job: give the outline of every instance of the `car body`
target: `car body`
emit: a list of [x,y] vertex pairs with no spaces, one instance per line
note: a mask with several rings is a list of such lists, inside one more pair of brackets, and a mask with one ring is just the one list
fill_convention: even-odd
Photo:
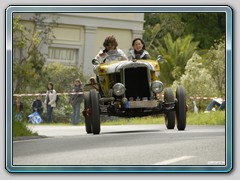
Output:
[[83,113],[85,117],[86,133],[100,134],[100,115],[105,114],[110,116],[127,117],[138,117],[159,114],[165,114],[165,122],[168,129],[173,129],[175,126],[175,115],[177,118],[177,126],[179,130],[184,130],[186,126],[186,104],[184,88],[182,86],[178,86],[176,92],[176,99],[171,88],[164,88],[163,84],[160,80],[160,64],[161,58],[154,60],[147,60],[125,59],[123,60],[115,55],[112,55],[103,59],[102,63],[96,59],[92,60],[94,67],[94,71],[96,75],[96,83],[99,88],[90,89],[90,91],[84,93],[84,99],[85,101]]

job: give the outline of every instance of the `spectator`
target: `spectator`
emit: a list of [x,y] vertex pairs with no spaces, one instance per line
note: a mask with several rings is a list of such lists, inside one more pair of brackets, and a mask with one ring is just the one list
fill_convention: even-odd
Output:
[[196,105],[196,103],[197,102],[193,101],[193,105],[194,113],[198,113],[198,109]]
[[[77,125],[80,121],[80,105],[83,100],[83,94],[75,94],[71,96],[70,97],[70,102],[73,108],[72,124],[75,125]],[[78,79],[76,79],[74,83],[74,89],[71,91],[75,93],[83,92],[82,84],[80,80]]]
[[130,54],[132,59],[144,59],[146,60],[151,58],[149,54],[145,49],[145,44],[141,38],[135,38],[132,43],[132,46],[133,48],[134,49],[130,50]]
[[99,91],[99,88],[98,83],[97,83],[95,78],[93,77],[91,77],[88,81],[88,82],[89,83],[85,84],[84,89],[84,91],[89,91],[91,89],[97,89],[95,90]]
[[216,111],[215,106],[218,106],[218,110],[224,110],[226,105],[225,98],[213,98],[211,102],[207,107],[205,111],[205,113],[209,113],[212,109],[212,111]]
[[40,116],[42,116],[43,110],[43,106],[42,102],[41,98],[42,100],[42,95],[37,95],[35,100],[33,101],[32,106],[32,111],[33,113],[37,111]]
[[117,48],[118,44],[114,36],[108,36],[104,41],[103,45],[105,49],[104,50],[99,52],[98,55],[94,58],[97,59],[103,60],[107,57],[112,55],[113,56],[108,58],[111,60],[114,60],[115,58],[119,58],[120,56],[121,60],[127,59],[127,57],[124,52],[120,49]]
[[53,88],[53,83],[49,82],[47,88],[46,96],[45,101],[46,106],[47,110],[47,123],[51,123],[52,121],[52,116],[53,108],[56,107],[56,100],[57,94],[55,90]]

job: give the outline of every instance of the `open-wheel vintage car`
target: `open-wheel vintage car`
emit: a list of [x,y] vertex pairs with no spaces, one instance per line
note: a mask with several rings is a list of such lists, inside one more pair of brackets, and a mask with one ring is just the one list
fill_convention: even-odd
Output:
[[158,58],[157,60],[127,60],[117,55],[110,55],[103,59],[101,63],[98,59],[93,59],[92,62],[94,66],[94,71],[96,74],[96,83],[91,85],[94,87],[84,93],[84,109],[83,114],[85,118],[86,133],[100,134],[100,126],[101,122],[100,115],[104,115],[123,117],[139,117],[160,114],[164,114],[165,118],[165,122],[167,129],[174,129],[175,125],[175,118],[176,116],[177,130],[185,130],[186,124],[186,104],[185,91],[182,86],[178,86],[174,97],[174,91],[170,88],[164,88],[163,84],[160,80],[160,69],[159,65],[162,58]]

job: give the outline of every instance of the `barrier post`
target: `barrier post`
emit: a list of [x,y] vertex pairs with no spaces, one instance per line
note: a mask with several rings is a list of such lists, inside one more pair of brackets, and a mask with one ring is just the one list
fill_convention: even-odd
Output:
[[17,113],[21,112],[20,111],[21,101],[21,96],[17,96],[16,102],[17,108]]

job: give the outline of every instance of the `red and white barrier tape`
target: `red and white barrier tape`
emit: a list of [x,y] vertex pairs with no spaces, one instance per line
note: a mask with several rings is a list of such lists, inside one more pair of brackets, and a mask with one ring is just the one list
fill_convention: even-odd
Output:
[[189,99],[194,100],[208,100],[213,99],[218,97],[188,97]]
[[[16,97],[31,96],[36,96],[41,95],[45,96],[47,94],[45,93],[38,93],[34,94],[14,94],[12,95]],[[57,95],[68,95],[81,94],[85,94],[82,92],[76,92],[78,93],[74,92],[69,92],[71,93],[57,93]]]
[[[34,94],[14,94],[13,96],[17,97],[30,96],[36,96],[41,95],[45,96],[47,94],[45,93],[38,93]],[[188,99],[195,100],[209,100],[214,98],[218,98],[216,97],[195,97],[191,96],[187,98],[190,98]],[[78,93],[74,92],[71,92],[67,93],[57,93],[57,95],[69,95],[80,94],[84,94],[84,92],[76,92]]]

